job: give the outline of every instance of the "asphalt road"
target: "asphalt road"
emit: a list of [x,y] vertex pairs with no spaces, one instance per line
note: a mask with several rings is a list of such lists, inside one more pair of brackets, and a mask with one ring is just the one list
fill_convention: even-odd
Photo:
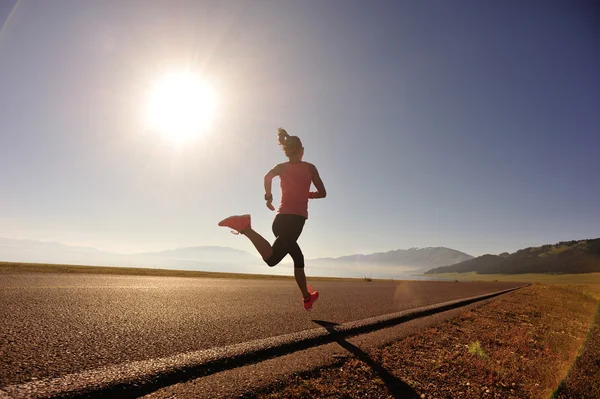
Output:
[[298,288],[292,280],[267,280],[122,276],[71,274],[0,274],[0,387],[47,377],[54,377],[111,364],[162,357],[184,352],[215,347],[315,328],[312,318],[341,323],[500,290],[521,285],[512,283],[466,283],[413,281],[381,282],[341,282],[317,281],[313,285],[322,294],[312,313],[303,311]]

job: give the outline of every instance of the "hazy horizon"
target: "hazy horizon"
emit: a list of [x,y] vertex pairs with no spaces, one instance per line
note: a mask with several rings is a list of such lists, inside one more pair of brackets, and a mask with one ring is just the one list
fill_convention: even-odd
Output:
[[[267,268],[259,257],[250,253],[228,247],[189,247],[158,252],[125,254],[99,251],[88,247],[70,247],[60,243],[0,238],[0,261],[32,263],[37,263],[116,267],[137,267],[155,269],[189,270],[215,272],[281,275],[288,275],[292,272],[293,264],[285,259],[279,267]],[[320,259],[306,259],[310,276],[360,278],[364,277],[418,279],[411,274],[421,273],[434,267],[457,263],[453,261],[435,261],[420,259],[412,262],[407,260],[392,263],[388,261],[347,257],[352,259],[335,260],[330,258]],[[415,250],[420,251],[432,248],[418,249],[414,248],[405,251]],[[437,252],[440,248],[434,248]]]
[[[462,0],[454,2],[383,1],[367,5],[361,1],[334,2],[170,1],[85,2],[12,0],[0,2],[0,237],[56,242],[120,253],[146,252],[205,245],[229,247],[255,253],[251,243],[216,225],[224,216],[252,213],[254,228],[272,241],[271,224],[274,214],[264,206],[262,177],[268,169],[285,159],[275,139],[280,125],[303,140],[307,160],[318,167],[328,192],[327,199],[311,201],[305,230],[299,242],[307,259],[443,246],[475,256],[517,251],[521,248],[600,236],[599,134],[600,68],[598,9],[590,2],[511,1],[492,3]],[[192,113],[211,116],[184,125],[178,108],[169,103],[173,92],[162,86],[166,78],[184,73],[198,79],[184,82],[208,86],[203,95],[190,96]],[[278,203],[278,181],[273,190]]]
[[[90,249],[122,255],[131,255],[147,253],[151,253],[166,252],[174,250],[194,248],[208,248],[212,247],[217,248],[229,249],[246,253],[260,259],[260,255],[251,247],[249,251],[246,249],[240,249],[232,246],[222,245],[203,245],[199,242],[197,245],[165,248],[155,248],[151,250],[122,252],[116,251],[112,251],[92,245],[81,246],[76,244],[62,242],[49,240],[38,240],[26,238],[0,237],[0,240],[5,239],[19,241],[29,241],[34,243],[51,244],[58,244],[73,248]],[[497,255],[504,253],[513,253],[519,250],[535,246],[527,245],[516,249],[512,251],[506,251],[495,253],[490,253],[474,254],[455,248],[451,248],[447,246],[442,245],[438,246],[430,246],[403,248],[390,248],[390,249],[372,252],[356,253],[347,253],[336,256],[325,256],[310,258],[314,260],[327,259],[333,259],[355,255],[367,255],[397,251],[420,250],[434,248],[444,248],[457,251],[476,257],[488,254]],[[589,239],[596,239],[600,237],[586,237],[588,238],[563,240],[566,241],[575,241]],[[559,242],[552,242],[550,243],[544,243],[536,246],[547,245],[553,245]],[[1,240],[0,247],[3,246]]]
[[[260,257],[255,251],[248,251],[239,249],[231,246],[221,245],[204,245],[200,244],[192,246],[177,247],[171,248],[157,248],[150,251],[141,251],[125,252],[111,251],[91,245],[85,246],[56,241],[44,240],[36,240],[25,238],[4,237],[0,237],[0,240],[5,239],[10,240],[21,241],[45,244],[56,244],[63,245],[74,248],[90,249],[124,255],[131,254],[162,252],[181,249],[196,248],[194,247],[208,248],[212,247],[217,248],[229,249],[246,252],[253,256]],[[338,257],[342,257],[349,255],[383,253],[394,251],[405,251],[415,249],[419,250],[433,248],[445,248],[455,250],[460,252],[467,253],[458,249],[443,246],[428,246],[424,247],[394,248],[382,251],[363,253],[348,253]],[[324,257],[319,257],[319,259],[337,258],[338,256],[330,257],[329,255]],[[2,242],[0,242],[0,246],[2,246]]]

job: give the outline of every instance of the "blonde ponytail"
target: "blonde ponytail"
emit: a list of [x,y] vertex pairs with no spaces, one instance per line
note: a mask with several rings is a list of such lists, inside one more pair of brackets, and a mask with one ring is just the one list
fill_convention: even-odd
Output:
[[281,146],[285,146],[286,140],[290,137],[286,130],[282,128],[278,128],[278,134],[277,132],[278,137],[278,141]]

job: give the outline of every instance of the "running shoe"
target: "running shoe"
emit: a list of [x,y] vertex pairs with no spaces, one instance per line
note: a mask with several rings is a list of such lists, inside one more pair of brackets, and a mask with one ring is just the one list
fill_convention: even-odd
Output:
[[312,286],[307,286],[308,290],[310,294],[310,298],[306,299],[303,298],[303,302],[304,308],[307,312],[311,310],[313,305],[317,300],[319,297],[319,292],[317,291],[313,291]]
[[221,221],[218,225],[222,227],[227,227],[231,229],[233,234],[239,234],[243,232],[247,228],[251,227],[251,217],[248,213],[244,215],[237,215],[229,217]]

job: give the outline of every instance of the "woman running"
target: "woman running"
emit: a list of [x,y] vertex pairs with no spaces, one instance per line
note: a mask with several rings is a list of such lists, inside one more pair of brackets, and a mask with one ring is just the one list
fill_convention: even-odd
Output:
[[[282,128],[278,128],[278,141],[290,161],[278,164],[265,175],[264,182],[266,206],[273,211],[272,181],[274,177],[279,176],[282,195],[280,205],[271,229],[276,237],[273,246],[258,233],[251,228],[251,215],[242,215],[232,216],[221,221],[218,226],[231,228],[238,234],[242,234],[249,238],[266,263],[271,267],[276,265],[289,253],[294,262],[294,276],[303,296],[304,310],[310,310],[320,294],[307,286],[306,277],[304,271],[304,258],[297,241],[303,229],[305,222],[308,217],[308,199],[326,198],[326,190],[315,165],[302,161],[304,149],[300,140],[297,136],[291,136]],[[310,192],[311,182],[318,191]]]

